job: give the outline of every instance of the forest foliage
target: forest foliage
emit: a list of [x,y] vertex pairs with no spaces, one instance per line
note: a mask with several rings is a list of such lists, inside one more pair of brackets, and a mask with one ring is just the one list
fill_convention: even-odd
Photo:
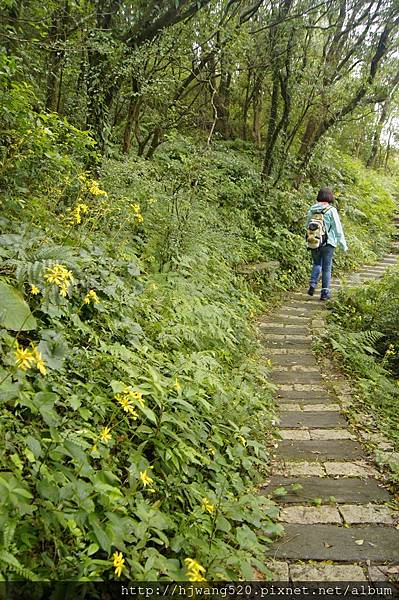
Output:
[[[160,2],[109,0],[52,0],[48,2],[9,0],[1,2],[0,107],[1,268],[0,461],[0,572],[3,578],[96,580],[123,577],[139,580],[252,579],[254,567],[268,578],[263,551],[280,530],[275,504],[255,493],[275,449],[273,392],[253,324],[257,312],[306,278],[310,261],[303,240],[303,216],[320,186],[333,187],[351,251],[337,256],[336,267],[343,270],[374,259],[387,248],[397,192],[395,136],[398,8],[394,2],[355,1],[311,4],[309,0],[273,2],[183,0]],[[259,261],[271,264],[270,270],[251,279],[242,274],[242,265]]]
[[[328,333],[329,343],[341,365],[356,380],[357,402],[362,407],[362,411],[372,415],[371,421],[374,428],[386,435],[397,451],[399,447],[398,413],[399,405],[399,313],[398,309],[399,287],[398,267],[391,267],[380,281],[372,282],[359,288],[343,290],[334,304],[329,321]],[[399,481],[399,465],[393,458],[391,466],[395,472],[395,480]]]

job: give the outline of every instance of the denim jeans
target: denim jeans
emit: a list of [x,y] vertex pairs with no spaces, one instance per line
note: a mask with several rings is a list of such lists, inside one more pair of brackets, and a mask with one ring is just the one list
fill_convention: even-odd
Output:
[[311,287],[316,287],[321,272],[322,274],[322,292],[327,293],[329,290],[331,278],[333,256],[335,248],[332,245],[328,244],[317,250],[312,250],[313,267],[311,272],[310,283]]

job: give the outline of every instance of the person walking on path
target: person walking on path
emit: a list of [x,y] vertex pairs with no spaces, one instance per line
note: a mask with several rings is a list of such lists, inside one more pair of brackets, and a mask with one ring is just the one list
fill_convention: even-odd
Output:
[[343,251],[347,252],[347,246],[340,218],[337,210],[332,204],[334,200],[332,191],[328,188],[322,188],[318,193],[316,203],[309,208],[307,215],[307,244],[312,253],[313,264],[310,279],[310,285],[308,291],[309,296],[313,296],[316,287],[321,273],[322,277],[322,286],[320,300],[327,300],[331,297],[330,290],[330,286],[333,257],[335,249],[338,245]]

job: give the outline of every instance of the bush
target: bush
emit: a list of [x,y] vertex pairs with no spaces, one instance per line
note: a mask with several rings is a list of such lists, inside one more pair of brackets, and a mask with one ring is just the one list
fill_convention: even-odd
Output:
[[[55,179],[52,196],[44,196],[43,178],[36,180],[35,201],[25,203],[22,225],[15,217],[17,204],[4,213],[0,250],[3,260],[0,282],[0,293],[6,312],[0,316],[2,358],[0,373],[1,426],[0,525],[3,534],[0,570],[6,578],[47,579],[57,572],[57,579],[108,579],[120,574],[138,580],[202,578],[217,579],[251,578],[253,566],[267,574],[263,559],[265,546],[282,528],[274,523],[278,511],[272,502],[257,495],[255,487],[268,460],[273,414],[270,389],[249,318],[261,307],[258,299],[232,270],[235,262],[244,258],[248,244],[240,235],[239,222],[249,227],[249,219],[236,210],[236,219],[221,218],[200,194],[190,196],[192,163],[164,159],[157,168],[143,161],[110,164],[101,185],[70,165],[68,189]],[[105,194],[107,181],[113,193]]]
[[363,400],[374,416],[376,426],[382,431],[399,447],[399,432],[397,416],[399,408],[399,365],[398,361],[399,349],[399,270],[392,268],[381,281],[368,283],[361,288],[342,290],[333,305],[332,313],[329,320],[328,337],[331,346],[346,372],[356,380]]

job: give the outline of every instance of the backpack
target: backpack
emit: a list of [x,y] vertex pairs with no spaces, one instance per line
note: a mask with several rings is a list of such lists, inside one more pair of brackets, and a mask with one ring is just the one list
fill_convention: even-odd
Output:
[[327,211],[331,209],[331,206],[328,206],[323,209],[313,213],[307,227],[306,236],[307,248],[310,250],[318,250],[327,243],[327,232],[325,224],[324,216]]

